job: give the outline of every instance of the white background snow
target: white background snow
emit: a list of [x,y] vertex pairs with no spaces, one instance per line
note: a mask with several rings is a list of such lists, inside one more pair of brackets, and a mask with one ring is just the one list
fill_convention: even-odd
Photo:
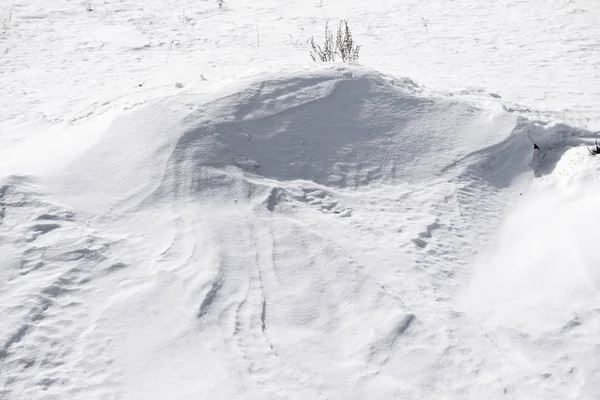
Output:
[[[600,205],[600,160],[587,150],[600,135],[600,3],[593,0],[291,1],[226,1],[222,10],[214,0],[149,1],[123,0],[81,1],[2,0],[0,8],[0,399],[600,399],[600,262],[598,256]],[[318,65],[311,62],[307,41],[312,34],[320,41],[326,20],[347,19],[361,50],[360,66]]]

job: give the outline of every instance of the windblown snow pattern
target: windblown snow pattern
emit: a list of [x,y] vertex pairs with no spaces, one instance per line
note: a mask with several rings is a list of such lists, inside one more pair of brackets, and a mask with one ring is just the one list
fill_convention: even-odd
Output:
[[[560,99],[537,91],[540,81],[522,89],[503,68],[497,70],[512,95],[508,101],[484,90],[450,91],[448,70],[427,82],[444,86],[438,91],[395,72],[390,59],[378,69],[340,64],[276,69],[277,58],[267,58],[265,69],[231,77],[226,84],[201,77],[206,86],[172,82],[170,90],[143,89],[140,82],[122,79],[139,91],[105,102],[109,87],[99,83],[96,95],[89,90],[103,77],[90,65],[89,79],[68,84],[70,95],[62,99],[53,79],[55,102],[39,93],[26,97],[44,69],[21,70],[19,62],[33,62],[18,49],[6,51],[6,79],[0,142],[0,400],[106,399],[345,399],[600,399],[600,263],[598,256],[600,205],[600,160],[588,151],[600,137],[598,117],[589,100],[599,96],[582,91],[599,83],[593,70],[582,68],[587,83],[576,82],[571,70],[559,84],[572,80],[575,90],[560,109]],[[179,43],[148,40],[144,21],[137,32],[90,25],[84,58],[105,54],[131,79],[134,67],[121,59],[127,54],[143,54],[161,45],[155,66],[183,61]],[[492,19],[497,6],[465,0],[405,9],[416,18],[418,10],[439,10],[416,24],[442,49],[438,15],[454,22],[443,28],[455,32],[459,5],[471,16]],[[554,30],[561,12],[585,26],[599,9],[584,1],[556,5],[547,21]],[[274,46],[265,22],[247,21],[253,40],[258,33],[263,54]],[[93,3],[88,22],[114,14],[117,2]],[[211,2],[212,23],[225,23],[238,11],[233,0],[220,12]],[[180,13],[177,41],[205,14]],[[16,3],[12,26],[23,36],[25,5]],[[471,72],[479,84],[494,80],[473,65],[459,78],[466,83]],[[364,51],[375,51],[381,24],[373,27]],[[42,10],[48,21],[64,21],[66,10]],[[316,10],[333,13],[342,3],[325,0]],[[541,109],[516,105],[524,97]],[[591,64],[600,59],[586,46]],[[445,65],[440,57],[426,72]],[[390,43],[382,44],[383,54],[391,54]],[[379,9],[389,11],[392,3],[383,1]],[[478,18],[470,31],[483,30]],[[249,57],[248,65],[258,69],[259,62]],[[8,35],[0,42],[8,46],[14,38]],[[23,83],[23,99],[18,94],[17,82]],[[408,71],[421,78],[414,63]],[[60,27],[72,34],[75,24]],[[533,69],[514,73],[535,76]],[[123,2],[125,16],[134,11]],[[139,73],[147,79],[156,69]],[[53,47],[40,52],[43,61]]]

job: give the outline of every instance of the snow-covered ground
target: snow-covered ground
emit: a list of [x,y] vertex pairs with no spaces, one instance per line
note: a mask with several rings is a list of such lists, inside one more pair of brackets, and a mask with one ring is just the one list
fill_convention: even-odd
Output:
[[[0,399],[596,399],[600,397],[600,264],[596,249],[600,234],[594,223],[600,218],[600,161],[586,150],[600,135],[600,5],[596,0],[406,1],[227,1],[221,10],[215,1],[14,1],[0,5]],[[347,18],[362,52],[359,66],[313,65],[305,41],[313,34],[320,40],[326,19]]]

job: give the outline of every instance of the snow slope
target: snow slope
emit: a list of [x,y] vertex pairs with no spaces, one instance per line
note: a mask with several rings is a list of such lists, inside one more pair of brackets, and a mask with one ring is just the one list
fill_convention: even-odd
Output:
[[[31,1],[0,5],[0,17],[12,11],[9,27],[0,37],[0,131],[0,399],[446,399],[594,399],[600,397],[598,349],[600,271],[595,256],[599,166],[586,148],[599,138],[598,127],[598,3],[588,0],[569,2],[381,1],[368,7],[359,2],[323,1],[323,5],[265,0],[242,4],[231,1],[221,12],[213,2],[92,2],[94,12],[70,1]],[[305,38],[320,31],[328,16],[350,18],[366,67],[309,66]]]

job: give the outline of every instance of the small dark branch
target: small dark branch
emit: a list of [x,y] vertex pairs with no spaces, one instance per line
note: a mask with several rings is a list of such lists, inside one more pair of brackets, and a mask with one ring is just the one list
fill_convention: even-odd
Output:
[[597,140],[595,141],[595,145],[591,147],[588,147],[588,152],[589,150],[590,155],[595,156],[598,154],[600,154],[600,146]]
[[255,25],[256,31],[257,47],[260,47],[260,36],[259,29],[257,21]]
[[330,30],[329,25],[329,21],[327,21],[325,27],[324,40],[323,47],[315,42],[314,37],[311,37],[309,42],[311,46],[311,58],[316,62],[335,62],[335,53],[334,46],[333,35]]
[[12,10],[11,10],[8,16],[4,21],[2,25],[2,34],[6,34],[7,30],[8,31],[12,16]]

